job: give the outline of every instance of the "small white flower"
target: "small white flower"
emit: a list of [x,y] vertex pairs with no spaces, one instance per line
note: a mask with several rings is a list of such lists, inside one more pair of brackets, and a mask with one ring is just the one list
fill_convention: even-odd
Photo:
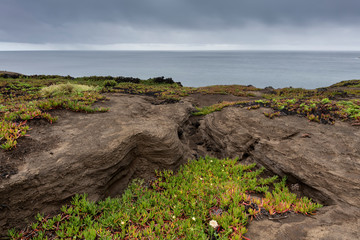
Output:
[[174,219],[177,217],[173,216],[173,220]]
[[213,161],[214,160],[210,160],[211,164]]
[[219,226],[216,220],[211,220],[209,223],[211,227],[216,228]]
[[212,184],[211,182],[210,186],[214,185]]
[[202,180],[204,179],[200,177],[200,180]]
[[194,217],[192,217],[192,220],[195,221],[197,219]]
[[121,221],[121,224],[124,225],[125,224],[124,221]]

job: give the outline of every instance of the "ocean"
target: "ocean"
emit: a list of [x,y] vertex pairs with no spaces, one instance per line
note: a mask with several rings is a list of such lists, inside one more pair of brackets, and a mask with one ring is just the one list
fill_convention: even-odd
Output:
[[303,51],[0,51],[0,71],[11,71],[26,74],[39,74],[70,75],[75,77],[99,75],[104,76],[122,76],[137,77],[143,79],[160,76],[170,77],[186,86],[196,87],[222,84],[227,85],[235,84],[250,85],[263,88],[269,86],[276,88],[285,87],[298,87],[310,89],[327,86],[343,80],[360,79],[360,52],[325,52]]

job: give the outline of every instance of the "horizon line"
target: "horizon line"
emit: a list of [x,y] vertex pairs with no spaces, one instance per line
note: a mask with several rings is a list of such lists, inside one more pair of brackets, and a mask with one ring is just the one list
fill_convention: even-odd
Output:
[[192,44],[150,43],[141,43],[137,44],[133,43],[107,44],[56,44],[46,43],[42,44],[26,43],[4,42],[0,42],[0,52],[11,51],[360,51],[360,47],[340,46],[325,46],[321,47],[317,46],[305,46],[285,45],[277,44],[262,46],[258,45],[232,44]]

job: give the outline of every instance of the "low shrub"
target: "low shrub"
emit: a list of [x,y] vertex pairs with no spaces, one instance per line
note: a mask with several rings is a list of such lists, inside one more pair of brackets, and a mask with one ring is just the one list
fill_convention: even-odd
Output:
[[117,82],[114,80],[106,80],[104,83],[104,87],[113,87],[117,85]]
[[61,84],[53,85],[46,87],[45,87],[40,90],[40,94],[45,97],[58,96],[68,95],[72,95],[77,94],[83,92],[90,92],[95,91],[98,89],[96,87],[92,86],[84,85],[69,83],[64,83],[66,84]]

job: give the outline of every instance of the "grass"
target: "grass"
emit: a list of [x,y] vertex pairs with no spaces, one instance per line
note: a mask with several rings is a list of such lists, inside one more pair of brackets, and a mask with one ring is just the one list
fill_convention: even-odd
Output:
[[61,84],[57,84],[45,87],[40,90],[40,95],[46,97],[62,96],[66,96],[77,95],[84,92],[94,92],[98,90],[93,86],[83,85],[79,84],[75,84],[68,82],[69,83]]
[[[260,177],[264,169],[255,169],[255,164],[249,165],[240,165],[236,159],[219,159],[207,157],[191,161],[181,167],[177,174],[167,170],[156,172],[156,179],[146,184],[140,180],[134,180],[123,195],[117,198],[108,198],[102,201],[94,202],[88,200],[86,194],[75,196],[70,205],[63,206],[60,213],[53,217],[48,217],[38,214],[34,223],[23,231],[9,230],[10,239],[68,239],[72,238],[91,239],[246,239],[244,235],[251,220],[261,215],[272,217],[289,213],[314,214],[316,210],[322,206],[305,197],[299,198],[288,190],[286,186],[286,177],[279,181],[277,176],[266,178]],[[263,197],[253,197],[255,193]]]
[[250,101],[237,101],[231,102],[227,101],[223,101],[223,102],[215,104],[210,106],[206,106],[201,108],[197,108],[197,111],[192,114],[196,116],[201,116],[209,114],[216,111],[220,111],[224,108],[229,106],[240,105],[244,104]]

